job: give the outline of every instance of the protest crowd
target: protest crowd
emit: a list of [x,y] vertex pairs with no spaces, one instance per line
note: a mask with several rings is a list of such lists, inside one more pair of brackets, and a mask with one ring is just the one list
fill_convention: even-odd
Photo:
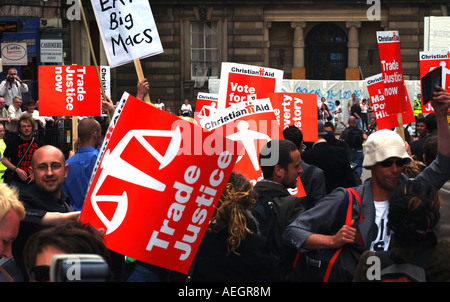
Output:
[[[99,21],[100,33],[110,69],[133,61],[138,77],[135,95],[124,91],[121,98],[113,101],[106,94],[96,65],[39,65],[39,100],[21,98],[29,90],[15,68],[10,68],[0,88],[0,282],[96,281],[105,282],[402,282],[433,282],[450,281],[450,130],[449,123],[450,95],[447,84],[436,85],[430,78],[434,70],[428,71],[420,84],[424,96],[418,95],[412,110],[404,81],[397,30],[377,32],[382,73],[365,80],[369,98],[362,98],[355,92],[337,100],[314,93],[287,92],[282,90],[283,70],[222,61],[219,93],[198,93],[196,100],[184,97],[178,108],[170,108],[162,95],[152,102],[150,87],[138,60],[164,52],[153,18],[137,18],[152,15],[148,2],[93,1],[93,12]],[[50,131],[71,122],[72,143],[62,141]],[[427,104],[434,111],[423,114],[421,108]],[[105,40],[104,31],[112,34]]]
[[[43,118],[32,112],[11,113],[0,126],[1,143],[7,146],[3,149],[0,220],[2,264],[0,274],[2,281],[50,281],[51,256],[62,254],[97,254],[103,258],[108,269],[99,278],[105,281],[191,281],[195,282],[216,281],[242,282],[251,281],[371,281],[369,256],[380,256],[382,270],[389,268],[382,278],[408,278],[412,280],[450,281],[450,237],[448,188],[450,177],[450,132],[447,120],[447,112],[450,106],[450,94],[441,88],[434,95],[432,103],[436,113],[416,119],[417,135],[405,142],[393,129],[377,130],[373,123],[357,123],[358,114],[351,114],[341,134],[336,136],[334,123],[320,119],[323,103],[318,106],[318,141],[307,146],[301,130],[293,125],[284,129],[282,139],[269,141],[260,149],[259,163],[263,176],[254,186],[240,172],[231,172],[192,264],[185,274],[140,261],[108,249],[102,237],[105,230],[80,223],[79,218],[103,138],[100,122],[87,116],[78,123],[78,138],[68,157],[57,147],[43,143],[36,138],[38,124]],[[298,177],[302,182],[307,196],[295,197],[288,190],[296,187]],[[109,98],[103,102],[103,111],[114,115],[115,107]],[[141,99],[148,93],[148,84],[139,82],[137,97]],[[16,132],[10,131],[6,139],[4,123],[11,123],[16,119]],[[337,251],[339,256],[328,271],[329,255]],[[357,112],[358,98],[349,100],[351,112]],[[265,160],[275,153],[279,154],[278,161],[268,165]],[[372,175],[363,178],[363,169]],[[21,97],[14,97],[12,107]],[[319,267],[317,261],[326,264]]]

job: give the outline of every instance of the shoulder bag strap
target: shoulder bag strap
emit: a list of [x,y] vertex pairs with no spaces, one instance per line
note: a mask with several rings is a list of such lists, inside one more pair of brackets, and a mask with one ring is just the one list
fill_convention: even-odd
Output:
[[[360,223],[362,221],[361,204],[361,199],[359,195],[354,188],[346,188],[347,192],[346,196],[348,196],[348,203],[346,219],[346,225],[350,227],[352,219],[352,215],[353,195],[354,195],[360,207],[359,220]],[[342,247],[336,251],[328,264],[326,272],[324,277],[323,282],[328,282],[329,277],[331,273],[332,268],[336,260],[342,249]],[[360,234],[359,238],[362,245],[363,243],[362,238]]]
[[17,164],[16,165],[14,169],[15,171],[17,168],[23,160],[25,156],[26,156],[30,149],[33,143],[34,143],[35,137],[33,136],[32,140],[29,144],[24,154]]

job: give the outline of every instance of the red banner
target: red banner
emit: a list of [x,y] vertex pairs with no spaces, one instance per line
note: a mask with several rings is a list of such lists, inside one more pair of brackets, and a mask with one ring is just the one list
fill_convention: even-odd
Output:
[[[82,222],[88,222],[99,228],[105,228],[105,239],[107,247],[119,253],[147,263],[183,273],[187,273],[225,185],[237,159],[238,144],[211,132],[205,131],[198,126],[156,108],[125,93],[123,100],[127,101],[116,109],[120,114],[114,116],[99,158],[80,218]],[[221,149],[210,152],[208,143],[212,141],[221,142]]]
[[[442,66],[443,69],[442,74],[442,86],[446,91],[450,92],[450,51],[429,51],[425,52],[420,52],[420,78],[433,69],[437,67]],[[431,105],[431,101],[424,106],[422,106],[422,113],[432,113],[435,111]],[[421,100],[423,105],[423,98],[422,100]]]
[[[217,133],[235,141],[242,143],[243,147],[235,165],[234,170],[244,175],[253,185],[259,180],[263,178],[262,171],[259,165],[258,159],[261,148],[270,140],[280,138],[280,128],[272,107],[270,99],[256,99],[256,95],[250,95],[247,101],[229,107],[216,114],[200,120],[201,125],[206,129]],[[296,189],[290,190],[291,194],[301,197],[306,195],[299,177],[298,184]]]
[[380,57],[384,86],[385,110],[389,114],[406,112],[407,108],[405,101],[405,94],[403,74],[400,47],[400,41],[398,31],[377,31],[377,39]]
[[196,102],[194,115],[194,119],[200,124],[200,119],[201,119],[214,114],[217,112],[218,104],[217,106],[218,100],[218,95],[216,94],[203,93],[199,92],[197,96],[197,100]]
[[247,96],[265,92],[271,93],[274,92],[281,92],[281,86],[283,78],[283,71],[281,70],[242,64],[230,63],[222,63],[221,75],[219,93],[219,102],[218,107],[220,110],[230,106],[247,100]]
[[280,126],[280,137],[282,138],[282,132],[287,126],[294,125],[302,130],[304,142],[316,142],[318,139],[318,128],[317,99],[317,95],[308,93],[272,93],[270,94],[258,94],[259,99],[269,98],[274,109],[274,112]]
[[39,111],[42,116],[101,116],[101,89],[97,74],[94,66],[72,65],[63,66],[49,65],[41,65],[39,68]]
[[[383,92],[384,90],[384,85],[383,80],[381,72],[380,74],[366,78],[366,82],[367,88],[371,101],[377,123],[378,129],[390,129],[394,128],[398,126],[398,120],[396,114],[389,114],[386,110],[386,100]],[[411,123],[415,121],[412,109],[410,103],[409,98],[407,93],[405,93],[405,97],[407,109],[405,112],[402,112],[402,118],[403,124]],[[406,90],[406,86],[404,89]]]

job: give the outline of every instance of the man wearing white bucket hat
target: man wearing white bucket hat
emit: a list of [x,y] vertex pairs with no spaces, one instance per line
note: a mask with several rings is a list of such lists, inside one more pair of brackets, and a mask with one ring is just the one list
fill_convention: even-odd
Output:
[[[361,199],[361,211],[357,202],[353,203],[353,220],[351,226],[343,225],[341,217],[342,204],[347,201],[345,188],[338,188],[317,202],[316,206],[303,213],[291,224],[285,230],[283,238],[302,252],[320,249],[338,249],[347,243],[355,244],[363,242],[363,248],[373,250],[388,250],[390,241],[390,231],[386,226],[387,220],[388,198],[398,184],[408,179],[402,172],[403,166],[412,160],[406,151],[407,145],[398,134],[390,130],[380,130],[369,136],[364,147],[364,168],[369,169],[372,177],[355,189]],[[450,94],[443,89],[439,89],[433,96],[432,105],[435,111],[437,123],[438,149],[438,154],[434,162],[427,167],[416,177],[414,181],[431,183],[438,190],[450,177],[450,131],[447,119],[447,112],[450,106]],[[359,212],[362,212],[363,219],[358,222]]]

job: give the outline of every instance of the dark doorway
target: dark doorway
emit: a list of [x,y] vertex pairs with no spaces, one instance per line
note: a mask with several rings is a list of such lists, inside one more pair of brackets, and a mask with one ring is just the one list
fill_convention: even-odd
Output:
[[347,67],[348,50],[347,47],[347,37],[344,31],[337,25],[330,23],[321,23],[312,28],[307,35],[305,41],[305,56],[306,78],[314,80],[345,80],[345,71]]

